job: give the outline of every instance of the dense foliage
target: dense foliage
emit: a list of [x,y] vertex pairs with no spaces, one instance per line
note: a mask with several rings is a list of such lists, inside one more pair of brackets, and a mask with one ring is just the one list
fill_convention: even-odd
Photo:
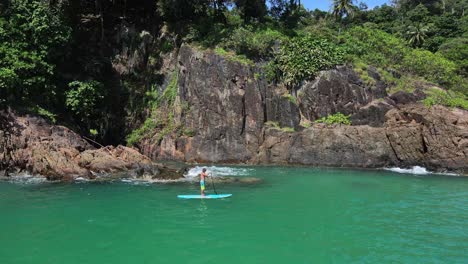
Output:
[[468,98],[462,94],[458,94],[453,92],[449,92],[439,89],[432,89],[427,92],[428,94],[427,98],[424,99],[423,102],[426,106],[441,105],[447,106],[450,107],[457,107],[462,108],[468,110]]
[[324,123],[329,125],[336,124],[351,125],[350,117],[349,115],[345,115],[341,113],[338,112],[338,113],[330,115],[326,116],[328,117],[323,117],[314,121],[317,123]]
[[56,92],[57,88],[54,82],[54,74],[56,70],[54,63],[62,54],[62,49],[69,39],[70,33],[70,28],[63,24],[60,10],[51,7],[43,1],[12,0],[9,4],[9,8],[3,11],[0,18],[0,94],[3,100],[19,102],[27,101],[45,106],[49,106],[56,101]]
[[275,55],[275,64],[276,64],[281,76],[281,80],[289,87],[296,85],[302,80],[314,78],[318,71],[329,69],[336,65],[344,62],[343,57],[343,51],[335,44],[323,39],[317,39],[310,36],[292,38],[281,45],[280,51]]
[[[258,64],[272,81],[284,83],[290,89],[305,80],[313,78],[320,71],[345,63],[355,66],[365,80],[367,67],[375,66],[392,87],[390,91],[402,90],[411,91],[415,82],[428,82],[445,88],[444,92],[432,92],[426,101],[426,105],[441,104],[462,108],[468,94],[468,2],[463,0],[393,0],[392,4],[368,9],[364,1],[336,0],[331,2],[330,11],[306,10],[298,0],[195,0],[81,1],[7,0],[0,3],[0,105],[21,107],[47,117],[52,120],[70,122],[83,133],[111,143],[124,139],[125,121],[142,128],[128,140],[134,142],[144,134],[157,128],[170,131],[174,126],[163,126],[161,122],[171,122],[170,115],[157,122],[150,116],[137,116],[145,109],[153,109],[155,102],[166,101],[166,105],[173,105],[177,94],[176,83],[170,82],[164,93],[162,77],[157,74],[164,54],[168,54],[184,42],[190,42],[208,48],[229,59],[247,65]],[[125,57],[132,53],[142,57],[143,65],[135,65]],[[148,121],[134,124],[132,118]],[[153,94],[153,99],[148,101],[148,93]]]
[[70,90],[66,91],[66,101],[65,103],[68,109],[85,125],[91,124],[93,120],[99,117],[99,105],[104,97],[102,84],[96,81],[92,80],[93,81],[86,81],[84,82],[76,81],[69,83]]

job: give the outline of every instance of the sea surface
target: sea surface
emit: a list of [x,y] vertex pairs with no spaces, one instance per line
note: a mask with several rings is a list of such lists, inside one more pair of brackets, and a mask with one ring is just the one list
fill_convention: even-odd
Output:
[[[0,264],[46,263],[51,264],[92,264],[189,263],[369,263],[468,263],[468,178],[442,175],[401,173],[374,170],[323,169],[299,167],[209,167],[215,176],[258,177],[263,182],[254,184],[242,183],[215,185],[217,193],[233,193],[232,197],[220,200],[180,200],[176,194],[199,194],[197,182],[154,183],[150,184],[132,181],[104,183],[81,182],[77,183],[0,182]],[[194,168],[188,176],[193,176],[202,168]],[[212,185],[208,179],[207,186],[212,193]]]

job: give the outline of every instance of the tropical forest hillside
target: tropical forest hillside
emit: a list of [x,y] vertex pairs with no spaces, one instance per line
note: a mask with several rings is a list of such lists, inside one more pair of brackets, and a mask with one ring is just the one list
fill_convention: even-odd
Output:
[[307,10],[298,0],[145,0],[87,1],[3,0],[0,5],[0,105],[20,115],[40,115],[51,124],[67,126],[94,144],[124,144],[135,147],[149,158],[207,162],[243,162],[292,163],[343,166],[423,165],[456,169],[464,166],[468,154],[464,120],[468,106],[468,2],[464,0],[394,0],[391,4],[369,9],[364,1],[334,0],[329,11]]

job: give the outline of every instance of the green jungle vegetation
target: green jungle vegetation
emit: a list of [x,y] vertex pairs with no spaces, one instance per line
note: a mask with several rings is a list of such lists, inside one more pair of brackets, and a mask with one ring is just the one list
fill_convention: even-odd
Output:
[[328,125],[336,124],[351,125],[350,117],[349,115],[345,115],[341,113],[338,112],[338,113],[326,116],[319,119],[315,120],[316,123],[324,123]]
[[[213,51],[245,65],[261,64],[265,74],[271,82],[283,83],[291,90],[305,80],[313,78],[319,71],[329,69],[339,64],[353,64],[365,81],[373,81],[365,74],[368,66],[376,67],[388,83],[396,90],[412,91],[417,83],[427,83],[443,88],[430,90],[424,103],[429,106],[437,104],[467,109],[468,83],[468,0],[394,0],[392,4],[369,9],[364,2],[348,0],[334,0],[329,12],[318,10],[306,10],[299,0],[192,0],[86,1],[3,0],[0,4],[0,103],[2,107],[10,106],[43,116],[54,122],[67,124],[81,133],[106,143],[122,142],[126,137],[131,142],[138,141],[146,130],[161,126],[168,131],[175,128],[160,123],[174,118],[169,115],[160,120],[155,120],[162,107],[174,107],[176,74],[169,82],[169,92],[161,89],[161,76],[151,74],[158,66],[160,58],[183,43],[190,43]],[[113,71],[114,50],[120,47],[111,30],[124,23],[131,24],[140,32],[139,39],[129,40],[127,44],[132,47],[148,38],[148,33],[155,35],[152,56],[147,59],[145,67],[122,78]],[[140,128],[131,134],[126,129],[126,121],[136,118],[145,109],[150,109],[149,118]],[[324,117],[323,122],[348,123],[345,116]],[[177,127],[180,133],[194,134]],[[167,36],[158,39],[158,33]],[[127,40],[121,35],[120,42]]]

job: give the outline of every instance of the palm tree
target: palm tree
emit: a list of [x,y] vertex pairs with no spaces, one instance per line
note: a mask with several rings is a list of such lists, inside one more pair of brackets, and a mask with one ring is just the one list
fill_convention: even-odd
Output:
[[353,0],[333,0],[333,10],[332,14],[338,19],[338,18],[342,18],[344,15],[348,16],[352,16],[354,15],[354,11],[356,7],[353,4]]
[[428,27],[420,23],[415,26],[409,26],[408,29],[407,33],[408,39],[408,43],[414,47],[420,47],[422,46],[424,42],[426,37],[427,37]]

